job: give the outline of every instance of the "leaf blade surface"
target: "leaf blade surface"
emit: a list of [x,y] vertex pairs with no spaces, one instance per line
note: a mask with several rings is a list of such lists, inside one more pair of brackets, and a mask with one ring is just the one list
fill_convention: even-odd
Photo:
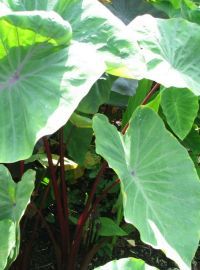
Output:
[[[199,179],[193,164],[187,152],[165,128],[162,121],[155,112],[148,108],[143,107],[137,110],[131,120],[127,133],[123,136],[118,132],[115,127],[109,124],[106,117],[99,115],[95,116],[93,126],[96,137],[96,151],[107,160],[111,168],[113,168],[121,180],[121,185],[123,197],[124,213],[126,221],[137,227],[140,231],[142,240],[152,245],[157,248],[161,249],[183,269],[190,269],[190,264],[198,245],[199,221],[199,210],[200,188]],[[191,221],[193,225],[191,228]]]
[[199,69],[200,57],[200,46],[199,48],[200,38],[199,33],[200,29],[199,25],[190,22],[181,18],[165,19],[157,19],[149,15],[144,15],[138,17],[130,23],[128,27],[138,42],[145,60],[146,66],[146,70],[144,76],[146,78],[159,83],[168,88],[168,87],[187,88],[191,90],[197,95],[199,95],[200,83]]

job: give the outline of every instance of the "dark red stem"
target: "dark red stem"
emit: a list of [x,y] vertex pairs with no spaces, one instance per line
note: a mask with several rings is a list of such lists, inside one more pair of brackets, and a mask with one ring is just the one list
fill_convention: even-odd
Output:
[[160,85],[161,84],[156,83],[149,92],[141,104],[142,105],[148,104],[147,103],[149,100],[158,89],[159,89]]
[[107,163],[108,162],[104,161],[101,166],[100,170],[95,180],[91,191],[85,207],[83,212],[80,216],[77,225],[74,240],[72,244],[72,248],[70,256],[69,270],[74,270],[75,266],[75,263],[79,248],[80,247],[81,239],[84,227],[85,224],[89,215],[88,215],[91,204],[98,185],[107,167]]
[[109,239],[104,239],[106,238],[102,239],[101,239],[98,244],[94,245],[92,248],[85,257],[85,258],[81,264],[81,270],[87,270],[89,266],[89,265],[93,258],[99,250],[108,240]]
[[[156,83],[151,89],[145,98],[142,102],[141,105],[145,105],[157,90],[159,89],[160,85],[161,84]],[[121,132],[123,135],[125,134],[129,126],[129,121],[124,127]]]
[[101,201],[101,200],[105,198],[109,191],[113,189],[116,185],[120,183],[120,181],[118,178],[117,180],[106,188],[98,198],[97,198],[92,206],[85,215],[84,220],[84,222],[77,234],[76,237],[76,238],[73,243],[71,257],[71,264],[69,270],[73,270],[75,269],[75,265],[76,258],[80,245],[83,229],[86,222],[92,212],[95,212],[97,207]]
[[65,180],[65,173],[64,160],[65,152],[64,135],[64,131],[63,126],[60,131],[60,173],[62,189],[62,197],[64,213],[65,225],[66,229],[67,245],[67,252],[69,256],[70,246],[70,240],[69,223],[69,216],[68,203],[67,188]]
[[107,163],[105,160],[102,164],[98,174],[93,184],[92,189],[91,191],[85,207],[83,212],[79,218],[77,225],[75,236],[76,237],[77,232],[78,234],[79,229],[85,222],[85,216],[86,216],[88,212],[92,202],[98,185],[107,167]]
[[66,232],[65,223],[62,206],[60,193],[57,182],[55,170],[52,159],[52,156],[50,148],[49,143],[46,137],[43,138],[44,145],[48,160],[51,177],[52,184],[54,192],[54,197],[55,195],[57,213],[59,224],[61,232],[61,236],[62,254],[64,259],[66,259],[67,245],[67,237]]
[[24,160],[20,161],[20,179],[21,179],[24,173]]

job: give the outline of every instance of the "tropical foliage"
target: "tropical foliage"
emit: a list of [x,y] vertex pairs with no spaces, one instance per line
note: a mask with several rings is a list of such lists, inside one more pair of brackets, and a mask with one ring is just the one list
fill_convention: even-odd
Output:
[[[58,269],[75,270],[79,250],[87,236],[90,241],[90,248],[80,270],[86,269],[95,254],[103,245],[105,239],[111,237],[113,246],[117,237],[124,237],[129,233],[123,228],[124,221],[138,230],[142,241],[157,249],[161,250],[183,270],[189,270],[199,243],[200,227],[200,202],[199,161],[200,149],[199,128],[200,124],[199,109],[200,81],[200,10],[198,4],[190,0],[179,0],[173,1],[155,0],[143,2],[126,0],[117,1],[75,0],[0,0],[0,160],[1,164],[0,169],[0,270],[9,269],[19,252],[20,240],[20,221],[29,202],[48,228],[49,219],[43,216],[42,210],[48,205],[49,199],[57,208],[52,221],[61,233],[58,237],[49,232],[55,247]],[[95,270],[139,269],[155,269],[143,261],[132,258],[126,258],[113,261]],[[97,221],[93,219],[102,200],[115,188],[117,211],[117,218],[100,216]],[[87,182],[90,189],[78,215],[73,215],[72,207],[75,202],[79,180]],[[35,173],[36,177],[35,185],[37,191],[42,187],[41,201],[33,196]],[[20,167],[20,174],[16,177],[11,169],[13,164]],[[68,193],[70,185],[75,185],[73,196]],[[28,266],[22,261],[23,268]],[[106,178],[111,177],[109,184]]]

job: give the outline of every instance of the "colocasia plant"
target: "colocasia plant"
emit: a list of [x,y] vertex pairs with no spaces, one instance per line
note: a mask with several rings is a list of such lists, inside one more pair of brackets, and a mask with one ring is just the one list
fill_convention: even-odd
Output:
[[[0,186],[0,270],[9,269],[30,270],[30,258],[39,225],[45,227],[55,251],[55,269],[86,270],[97,252],[111,239],[113,247],[117,237],[124,237],[128,234],[120,225],[125,222],[139,231],[141,240],[154,248],[162,250],[181,270],[190,270],[200,237],[200,198],[199,165],[200,143],[199,131],[200,121],[199,112],[200,78],[200,11],[198,5],[190,0],[181,0],[171,1],[157,0],[147,1],[163,12],[160,19],[147,14],[123,21],[129,24],[122,23],[124,8],[120,14],[120,7],[127,7],[131,10],[133,1],[114,1],[78,0],[0,0]],[[94,269],[101,270],[156,269],[143,261],[131,257],[113,261]],[[112,191],[114,195],[111,201],[115,214],[105,217],[100,205]],[[27,236],[25,232],[29,219],[33,225],[31,236]],[[55,206],[51,219],[45,212],[51,205]],[[20,245],[20,238],[26,236],[31,238]],[[108,8],[115,12],[115,16]]]

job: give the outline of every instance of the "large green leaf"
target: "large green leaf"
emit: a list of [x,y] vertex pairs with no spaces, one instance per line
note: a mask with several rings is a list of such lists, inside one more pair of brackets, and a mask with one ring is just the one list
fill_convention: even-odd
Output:
[[[0,17],[1,39],[1,58],[7,55],[8,51],[7,50],[13,47],[33,45],[33,37],[34,39],[34,43],[40,43],[44,42],[49,43],[56,45],[61,45],[68,44],[72,36],[72,30],[70,24],[66,21],[61,18],[57,13],[52,11],[48,12],[44,11],[29,11],[15,12],[7,11],[9,12],[2,13]],[[9,30],[9,36],[7,35]],[[37,35],[34,34],[37,33]]]
[[194,95],[191,91],[187,89],[170,88],[163,91],[162,90],[161,99],[161,105],[166,118],[169,125],[175,133],[180,139],[184,139],[191,129],[198,112],[199,106],[198,101],[198,97]]
[[124,213],[126,221],[136,226],[139,230],[143,241],[165,251],[167,256],[174,260],[182,269],[187,270],[191,269],[191,261],[198,246],[200,226],[200,183],[194,165],[187,152],[178,142],[166,129],[163,122],[152,109],[142,107],[137,110],[131,119],[128,130],[124,136],[120,134],[114,126],[110,124],[105,116],[99,115],[95,116],[93,125],[96,137],[96,151],[108,161],[110,167],[114,169],[121,181],[121,185],[123,197]]
[[10,256],[14,249],[16,244],[16,238],[15,225],[13,221],[5,219],[7,220],[0,220],[0,241],[1,245],[0,252],[0,270],[4,270],[7,264],[8,257]]
[[26,172],[23,176],[21,181],[17,183],[13,181],[9,172],[5,166],[0,165],[0,241],[1,245],[0,252],[0,270],[4,269],[6,265],[8,266],[16,257],[18,253],[20,241],[19,236],[20,238],[19,223],[21,218],[30,200],[30,197],[34,187],[35,172],[30,170]]
[[95,47],[106,63],[107,71],[113,75],[137,78],[141,78],[141,71],[143,68],[143,61],[140,54],[138,45],[133,38],[128,35],[125,25],[102,4],[96,0],[47,0],[43,1],[33,0],[25,0],[22,2],[15,0],[4,0],[5,5],[6,5],[13,10],[54,10],[72,25],[73,33],[73,39],[80,42],[88,43],[91,47]]
[[57,4],[58,4],[59,0],[41,0],[43,1],[33,0],[29,1],[27,0],[23,1],[15,0],[1,0],[1,3],[15,11],[35,10],[53,10]]
[[1,127],[0,134],[1,147],[0,158],[0,162],[13,162],[17,160],[28,158],[31,154],[36,141],[43,136],[54,132],[65,124],[81,100],[87,93],[92,85],[105,69],[104,63],[90,46],[79,42],[71,42],[67,48],[62,48],[69,43],[69,39],[71,35],[71,29],[68,23],[56,14],[52,12],[36,11],[31,12],[25,12],[15,13],[0,18],[0,89],[0,123]]
[[196,95],[200,95],[200,78],[199,74],[200,52],[200,34],[199,36],[200,26],[180,18],[174,19],[156,19],[149,15],[145,15],[137,18],[130,23],[128,27],[137,40],[142,50],[141,50],[146,62],[146,73],[144,77],[160,83],[166,87],[188,88],[192,90]]
[[[31,154],[35,143],[42,137],[53,133],[66,123],[80,102],[98,78],[102,75],[105,70],[115,74],[122,74],[128,77],[140,77],[142,64],[137,44],[128,38],[126,26],[101,4],[92,0],[80,0],[66,1],[62,0],[28,1],[5,0],[1,2],[0,25],[0,114],[0,124],[2,128],[0,132],[1,149],[0,162],[12,162],[28,158]],[[72,29],[69,24],[66,20],[70,21]],[[73,40],[71,38],[73,29]],[[134,72],[132,66],[136,67]]]
[[156,268],[148,265],[143,261],[138,259],[132,258],[123,258],[125,259],[115,260],[108,263],[103,266],[98,267],[93,270],[134,270],[156,270]]
[[98,1],[90,0],[61,0],[59,5],[55,10],[67,20],[69,21],[72,26],[74,39],[83,42],[89,43],[96,48],[106,63],[107,67],[107,72],[113,75],[134,78],[141,78],[141,74],[143,67],[143,60],[140,53],[138,45],[132,37],[128,35],[125,25],[105,7]]

